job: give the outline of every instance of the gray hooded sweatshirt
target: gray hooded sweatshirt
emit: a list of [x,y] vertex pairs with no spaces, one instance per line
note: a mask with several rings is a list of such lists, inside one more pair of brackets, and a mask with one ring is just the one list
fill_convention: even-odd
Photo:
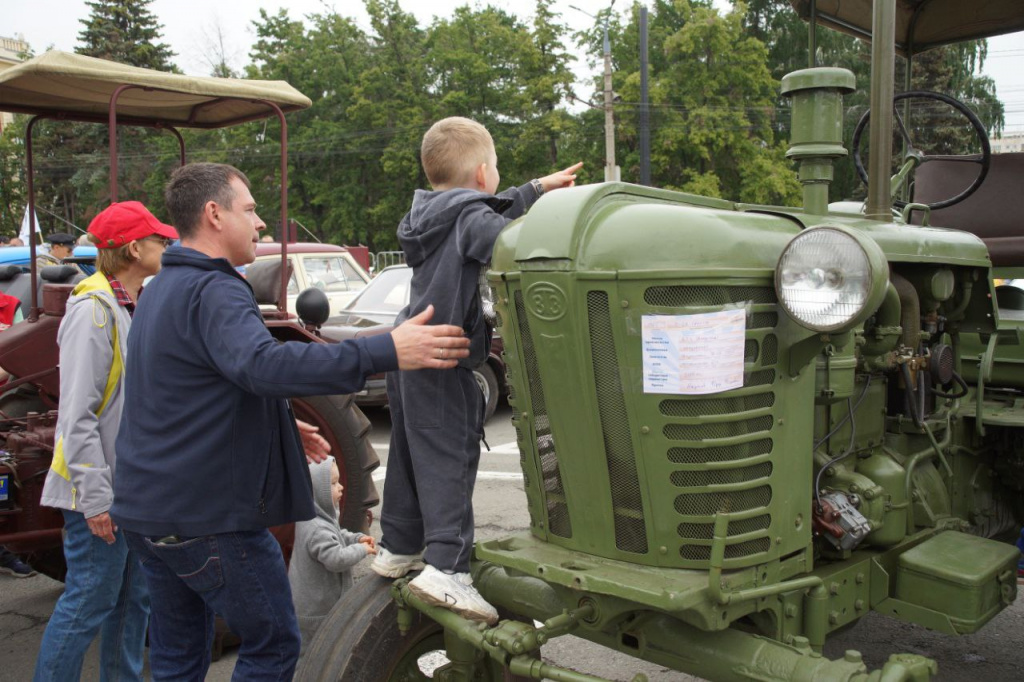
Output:
[[338,515],[331,498],[330,473],[333,460],[329,459],[321,463],[309,465],[317,516],[311,520],[296,523],[294,547],[288,571],[288,575],[301,636],[301,650],[304,652],[328,613],[342,595],[352,584],[350,569],[367,555],[367,546],[358,542],[365,534],[351,532],[339,526]]
[[539,197],[531,183],[494,195],[462,188],[441,191],[415,190],[411,211],[402,220],[398,229],[399,242],[413,271],[409,306],[398,315],[396,325],[423,311],[431,303],[436,308],[430,324],[451,324],[462,327],[471,341],[469,357],[459,361],[460,366],[474,368],[487,358],[490,342],[489,333],[483,320],[478,291],[481,266],[490,262],[496,239],[505,226],[523,214]]

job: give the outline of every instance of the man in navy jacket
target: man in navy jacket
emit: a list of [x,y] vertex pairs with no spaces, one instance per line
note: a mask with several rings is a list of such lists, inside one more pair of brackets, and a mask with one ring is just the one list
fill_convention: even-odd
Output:
[[246,176],[230,165],[199,163],[175,170],[166,190],[167,205],[182,242],[165,252],[162,273],[145,289],[132,324],[125,371],[125,408],[116,446],[118,456],[111,513],[140,557],[152,600],[150,663],[154,679],[203,679],[209,664],[215,612],[221,614],[242,642],[235,673],[238,680],[290,679],[299,653],[299,636],[282,554],[267,527],[314,518],[315,513],[306,459],[324,459],[326,442],[311,428],[298,429],[288,397],[348,393],[361,389],[367,376],[396,369],[451,368],[467,355],[469,341],[457,325],[427,325],[432,310],[395,328],[392,333],[335,344],[280,343],[267,331],[249,285],[234,268],[252,262],[260,231],[266,227],[257,215]]

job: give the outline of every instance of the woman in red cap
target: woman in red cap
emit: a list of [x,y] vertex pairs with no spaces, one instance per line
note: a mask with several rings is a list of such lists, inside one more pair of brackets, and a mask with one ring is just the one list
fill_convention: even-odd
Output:
[[139,563],[109,516],[115,455],[114,446],[122,411],[124,360],[132,315],[145,278],[159,272],[163,251],[178,235],[174,228],[157,220],[139,201],[114,203],[95,217],[88,229],[91,241],[98,247],[97,272],[79,283],[69,299],[57,338],[60,349],[60,403],[53,460],[44,487],[41,504],[61,509],[65,519],[64,553],[67,565],[65,588],[44,631],[34,680],[79,680],[85,652],[101,629],[101,678],[107,679],[141,680],[149,601]]

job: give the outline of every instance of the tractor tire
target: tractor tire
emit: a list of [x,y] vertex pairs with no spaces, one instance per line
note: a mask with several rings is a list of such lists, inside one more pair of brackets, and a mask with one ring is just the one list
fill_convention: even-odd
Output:
[[368,438],[371,423],[354,402],[352,395],[339,396],[320,396],[294,399],[292,403],[296,418],[318,427],[320,433],[328,442],[339,469],[341,483],[344,487],[339,517],[341,527],[356,532],[368,532],[370,523],[370,510],[378,504],[380,499],[371,473],[380,466],[380,461]]
[[[420,658],[429,655],[435,666],[444,652],[444,632],[440,625],[414,609],[412,626],[406,635],[400,635],[397,623],[398,608],[391,594],[392,581],[371,574],[360,580],[335,605],[322,624],[303,656],[295,677],[298,682],[404,682],[425,681],[432,678],[420,667]],[[527,682],[530,678],[514,675],[490,659],[481,660],[475,680],[495,682]]]
[[50,409],[39,395],[38,390],[33,386],[25,384],[4,392],[0,396],[0,432],[6,432],[18,424],[18,420],[24,419],[31,412],[46,413]]
[[486,423],[493,415],[496,409],[499,396],[499,385],[497,377],[494,370],[489,363],[486,361],[472,371],[476,380],[482,391],[485,405],[484,422]]

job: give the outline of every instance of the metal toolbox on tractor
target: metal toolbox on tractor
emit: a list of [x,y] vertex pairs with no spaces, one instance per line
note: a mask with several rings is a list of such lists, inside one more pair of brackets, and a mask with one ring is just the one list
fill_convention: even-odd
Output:
[[1016,598],[1016,567],[1020,554],[1015,546],[955,531],[949,531],[940,534],[904,553],[899,558],[896,585],[896,599],[947,615],[956,631],[961,634],[973,633]]

